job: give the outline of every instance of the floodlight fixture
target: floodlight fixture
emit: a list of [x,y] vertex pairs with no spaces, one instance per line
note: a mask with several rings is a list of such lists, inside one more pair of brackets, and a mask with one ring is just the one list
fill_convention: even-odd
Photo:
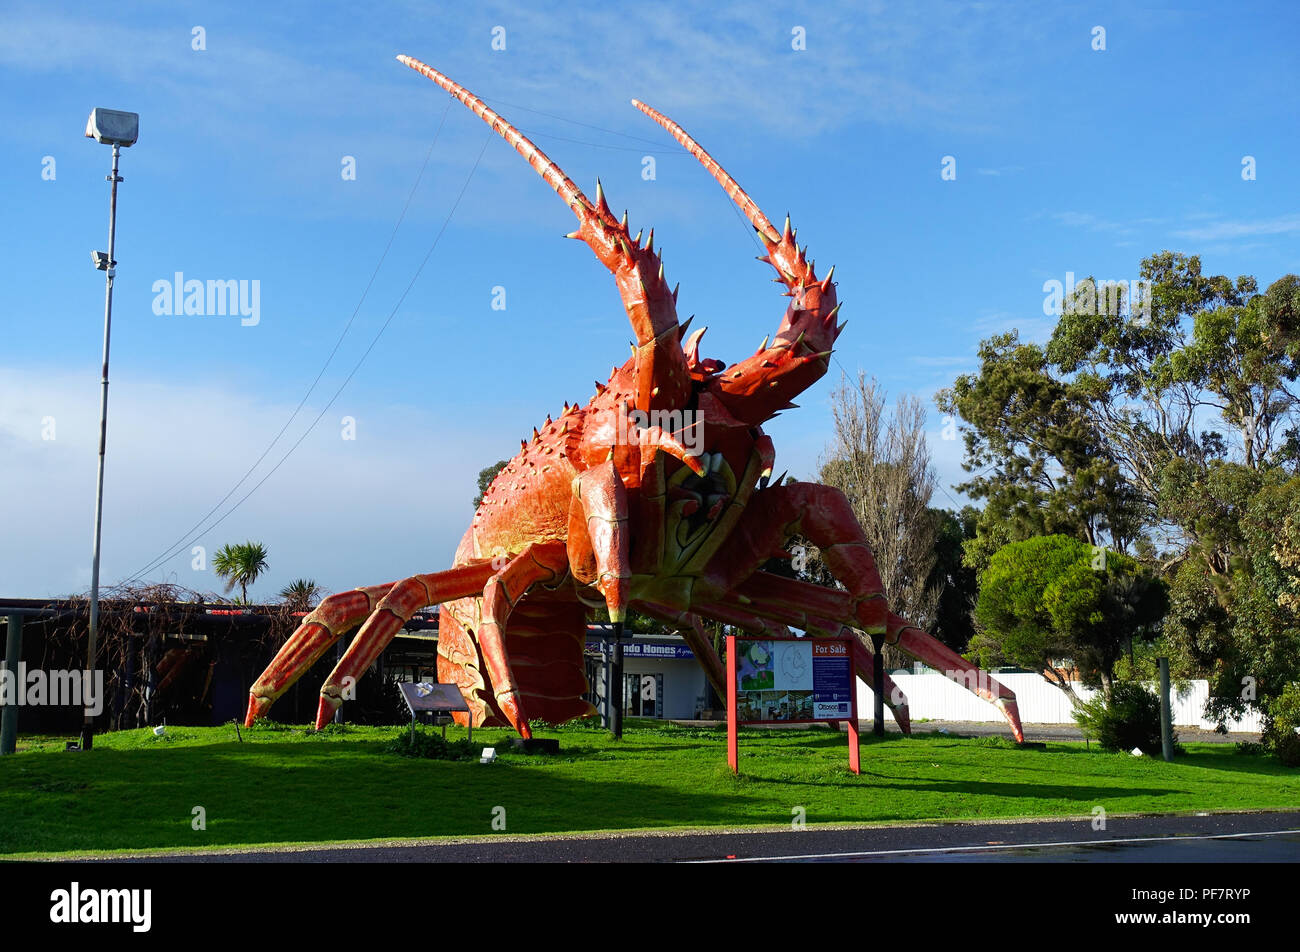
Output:
[[122,147],[129,147],[138,140],[139,115],[135,113],[95,107],[90,114],[84,136],[95,139],[102,144],[109,144]]

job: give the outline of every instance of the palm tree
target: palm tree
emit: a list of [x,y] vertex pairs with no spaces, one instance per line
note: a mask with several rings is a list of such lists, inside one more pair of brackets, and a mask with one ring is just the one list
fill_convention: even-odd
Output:
[[295,580],[280,590],[279,597],[294,611],[306,611],[312,607],[322,593],[320,587],[314,580],[301,578]]
[[213,556],[212,565],[216,574],[226,580],[225,591],[229,592],[238,584],[241,589],[241,604],[247,604],[247,586],[253,583],[267,568],[267,552],[262,544],[249,541],[243,544],[225,545]]

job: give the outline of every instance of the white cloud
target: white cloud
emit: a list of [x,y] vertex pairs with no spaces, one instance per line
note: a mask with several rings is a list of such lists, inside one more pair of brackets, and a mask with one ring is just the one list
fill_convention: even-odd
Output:
[[1039,316],[1025,317],[1012,312],[1002,311],[980,316],[971,323],[971,329],[977,333],[981,339],[1015,330],[1019,332],[1019,340],[1023,343],[1034,342],[1042,344],[1047,342],[1056,326],[1056,318],[1047,316]]
[[923,366],[938,367],[943,368],[972,366],[977,363],[977,357],[974,353],[965,355],[934,356],[918,355],[913,355],[908,358],[910,362]]
[[[500,457],[510,441],[491,427],[403,408],[351,405],[345,410],[331,410],[282,467],[226,521],[197,540],[210,554],[224,543],[252,538],[268,545],[270,573],[250,594],[267,598],[294,577],[314,577],[327,589],[344,589],[449,567],[456,543],[470,522],[477,471]],[[102,564],[103,584],[112,584],[146,565],[186,531],[233,486],[287,419],[293,407],[260,401],[216,385],[138,381],[119,374],[110,390]],[[0,368],[0,454],[5,460],[0,516],[7,539],[23,541],[0,549],[0,594],[16,597],[63,595],[88,588],[95,479],[98,415],[98,380],[58,370]],[[148,576],[203,590],[220,590],[220,579],[192,571],[189,540],[178,555]],[[277,461],[320,410],[308,406],[267,460],[218,513],[239,500]],[[357,418],[357,440],[343,441],[339,420],[347,412]],[[42,439],[43,420],[53,417],[55,440]]]
[[1173,232],[1177,237],[1200,241],[1211,241],[1263,235],[1271,235],[1300,233],[1300,213],[1269,219],[1250,221],[1226,221]]
[[1095,232],[1126,236],[1135,235],[1144,227],[1161,224],[1163,219],[1152,217],[1144,217],[1125,220],[1119,220],[1104,218],[1092,212],[1082,212],[1070,210],[1050,214],[1051,219],[1067,227],[1080,228]]

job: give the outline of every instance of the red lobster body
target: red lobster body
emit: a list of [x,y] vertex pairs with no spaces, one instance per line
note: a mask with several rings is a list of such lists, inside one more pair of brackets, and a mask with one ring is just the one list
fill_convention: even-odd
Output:
[[[1013,693],[939,642],[889,611],[870,548],[842,493],[810,482],[768,486],[775,450],[760,426],[825,373],[840,325],[832,271],[819,279],[789,224],[778,231],[727,173],[673,121],[633,100],[708,168],[754,226],[791,301],[777,331],[749,358],[730,366],[698,356],[702,329],[687,337],[651,233],[645,243],[610,212],[599,184],[593,203],[533,143],[461,86],[418,60],[398,57],[460,99],[514,147],[575,212],[580,227],[568,236],[584,241],[613,274],[636,338],[631,356],[585,406],[567,405],[528,440],[488,488],[450,569],[330,596],[305,619],[251,689],[247,723],[253,722],[342,635],[361,627],[323,688],[316,726],[323,726],[407,619],[425,605],[440,604],[438,679],[461,686],[474,725],[508,723],[527,738],[530,719],[556,723],[592,714],[582,659],[587,609],[603,605],[618,628],[630,607],[680,630],[719,694],[725,692],[723,665],[701,625],[705,617],[755,633],[786,635],[793,626],[815,635],[879,635],[999,706],[1019,741],[1022,735]],[[782,556],[796,533],[810,540],[841,587],[828,588],[763,572],[767,560]],[[906,700],[886,676],[887,700],[904,731],[909,729]],[[857,673],[870,681],[872,658],[866,650],[857,656]]]

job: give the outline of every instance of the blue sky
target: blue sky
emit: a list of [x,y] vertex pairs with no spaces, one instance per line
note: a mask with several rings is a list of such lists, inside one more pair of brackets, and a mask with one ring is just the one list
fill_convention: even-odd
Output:
[[[250,593],[265,598],[299,575],[338,590],[446,567],[470,516],[475,476],[566,400],[584,400],[627,354],[628,329],[613,283],[583,245],[561,239],[573,217],[513,151],[438,88],[393,59],[406,52],[451,75],[517,123],[589,193],[599,175],[613,206],[655,232],[684,313],[709,326],[702,350],[730,362],[750,354],[784,311],[749,234],[709,175],[628,102],[639,97],[682,123],[777,221],[788,211],[821,270],[834,263],[845,319],[835,371],[865,369],[889,389],[925,399],[971,368],[980,339],[1013,327],[1038,340],[1050,330],[1042,283],[1067,276],[1136,279],[1141,258],[1164,248],[1201,255],[1206,271],[1271,280],[1300,268],[1300,58],[1295,4],[993,3],[762,5],[479,4],[470,13],[430,4],[23,4],[0,11],[4,298],[0,336],[0,595],[62,595],[89,587],[103,287],[87,252],[106,245],[108,149],[81,136],[91,106],[140,112],[140,142],[122,154],[102,575],[106,585],[137,573],[176,541],[188,544],[146,577],[211,590],[219,580],[193,569],[191,547],[257,538],[269,547],[271,571]],[[154,314],[154,282],[174,276],[260,282],[260,318]],[[811,478],[830,435],[829,377],[771,426],[780,468]],[[249,481],[212,518],[220,517],[303,436],[288,460],[218,526],[184,534],[236,484],[290,417],[347,326],[428,156],[428,163],[380,271],[318,387]],[[932,412],[931,450],[950,505],[962,452]],[[332,406],[326,405],[379,333],[373,348]],[[1256,179],[1242,179],[1243,156],[1255,157]],[[940,177],[944,156],[956,159],[956,179]],[[506,309],[493,310],[493,287],[506,288]],[[642,178],[644,156],[655,156],[655,179]],[[345,155],[355,158],[355,180],[342,176]]]

